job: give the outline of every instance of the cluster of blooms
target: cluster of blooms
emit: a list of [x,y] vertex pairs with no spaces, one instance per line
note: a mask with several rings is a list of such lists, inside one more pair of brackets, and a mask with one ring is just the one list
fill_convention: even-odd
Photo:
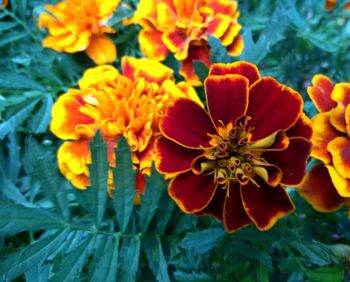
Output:
[[141,0],[134,16],[133,21],[141,25],[142,29],[139,35],[140,48],[144,55],[151,58],[155,58],[159,60],[164,60],[170,52],[173,53],[175,58],[181,62],[180,74],[184,76],[192,85],[202,85],[194,70],[192,60],[200,61],[210,67],[210,49],[208,43],[208,35],[218,38],[227,49],[228,53],[233,56],[238,56],[242,52],[243,46],[243,42],[242,38],[239,34],[241,26],[238,22],[239,13],[237,10],[237,2],[225,0],[193,0],[179,1],[171,0],[167,1],[151,0]]
[[[60,96],[54,105],[52,111],[51,131],[58,137],[67,141],[62,144],[58,151],[58,162],[61,172],[76,188],[85,189],[89,184],[89,172],[87,164],[92,163],[88,143],[98,130],[108,145],[108,159],[111,166],[115,166],[115,161],[113,150],[120,136],[124,136],[131,148],[133,163],[141,175],[149,175],[152,161],[153,145],[154,140],[159,134],[158,123],[166,107],[176,99],[182,97],[190,99],[203,106],[192,86],[185,82],[175,83],[173,77],[173,71],[169,68],[156,61],[144,58],[140,59],[129,57],[122,57],[122,74],[112,66],[106,65],[96,67],[86,70],[82,78],[79,82],[79,89],[71,89],[66,93]],[[109,193],[113,187],[113,179],[110,172],[109,183]],[[142,193],[144,189],[142,181],[137,184],[137,189]]]
[[[141,0],[133,18],[127,22],[139,24],[142,28],[139,34],[140,49],[147,58],[122,57],[121,62],[122,73],[112,66],[103,65],[86,70],[77,89],[71,89],[59,97],[52,109],[51,132],[65,141],[58,150],[58,162],[61,172],[76,188],[85,189],[89,184],[88,164],[92,162],[88,144],[98,131],[108,145],[108,160],[111,167],[117,166],[113,150],[118,144],[118,139],[124,135],[131,149],[134,167],[137,171],[136,189],[142,193],[145,187],[143,176],[150,174],[151,163],[155,160],[157,170],[170,179],[169,195],[184,212],[196,215],[211,215],[222,221],[228,233],[253,223],[259,230],[268,230],[280,218],[293,211],[295,207],[284,187],[300,186],[299,193],[319,211],[333,211],[344,205],[350,206],[350,83],[342,83],[335,85],[325,76],[316,75],[308,92],[320,112],[312,121],[302,112],[303,102],[300,94],[270,77],[262,77],[255,65],[242,61],[229,64],[211,64],[208,36],[213,36],[219,39],[230,55],[239,55],[243,48],[236,1],[220,0],[201,0],[177,1]],[[115,61],[117,48],[105,34],[116,32],[106,24],[121,0],[91,0],[83,1],[67,0],[54,5],[44,6],[48,12],[40,15],[39,26],[48,29],[49,35],[43,40],[43,45],[60,52],[85,51],[97,65]],[[201,61],[211,69],[204,83],[207,109],[203,105],[192,86],[201,84],[192,64],[193,60]],[[171,53],[181,64],[180,74],[188,81],[176,83],[173,76],[173,70],[159,63]],[[307,160],[311,150],[312,155],[323,163],[316,166],[305,176]],[[107,190],[112,196],[113,178],[110,171]],[[335,1],[326,0],[326,9],[333,9]]]
[[328,77],[321,75],[316,75],[312,81],[313,85],[308,88],[309,96],[316,106],[320,113],[315,116],[312,120],[314,132],[312,139],[312,149],[311,156],[321,161],[321,163],[313,168],[307,175],[305,180],[300,188],[300,193],[305,199],[309,201],[316,210],[323,212],[327,212],[337,210],[340,206],[345,205],[350,209],[350,83],[339,83],[334,86],[332,82]]

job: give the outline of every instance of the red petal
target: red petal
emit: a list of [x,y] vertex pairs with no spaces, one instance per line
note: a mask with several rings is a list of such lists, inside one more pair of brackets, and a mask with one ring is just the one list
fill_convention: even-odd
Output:
[[[139,194],[144,194],[146,186],[146,182],[145,175],[140,173],[139,171],[138,171],[135,176],[135,188]],[[152,189],[151,187],[150,189]]]
[[235,74],[239,74],[247,78],[248,79],[250,84],[252,84],[260,78],[260,75],[258,70],[256,66],[253,64],[243,61],[237,61],[239,62],[234,62],[230,64],[225,64],[221,63],[213,64],[210,69],[209,75],[218,75]]
[[243,202],[243,205],[247,213],[256,225],[259,230],[266,230],[272,227],[278,219],[294,211],[295,207],[288,194],[283,188],[279,185],[275,187],[271,187],[264,183],[259,183],[260,187],[258,187],[250,181],[247,185],[241,186],[241,194]]
[[240,35],[237,36],[236,36],[232,43],[228,46],[226,47],[227,51],[230,56],[239,56],[242,52],[244,48],[244,47],[243,37]]
[[213,197],[216,189],[216,185],[212,175],[196,175],[191,172],[187,172],[177,176],[170,182],[169,187],[169,194],[177,204],[184,212],[189,213],[194,213],[203,210],[209,203]]
[[299,117],[302,110],[303,104],[301,96],[296,92],[290,88],[281,84],[271,77],[265,77],[253,84],[250,89],[249,104],[247,112],[247,115],[252,118],[249,126],[255,128],[252,131],[252,141],[258,140],[270,135],[275,131],[288,129],[295,124]]
[[207,101],[208,109],[213,120],[217,127],[230,123],[235,124],[236,119],[245,114],[248,106],[248,87],[249,81],[245,77],[238,75],[227,75],[223,76],[209,76],[205,81],[205,89],[207,97]]
[[312,121],[303,113],[302,112],[298,120],[297,121],[286,133],[288,137],[303,137],[307,139],[310,139],[312,135],[313,132],[312,127]]
[[312,207],[318,211],[323,212],[329,212],[337,210],[343,203],[344,199],[338,193],[333,184],[327,169],[323,164],[314,167],[307,175],[303,182],[300,186],[298,190],[301,196],[312,205]]
[[281,169],[283,173],[281,183],[289,186],[294,185],[298,185],[302,181],[306,171],[306,167],[307,159],[310,153],[311,148],[311,144],[308,140],[301,137],[294,137],[290,138],[290,142],[287,149],[282,151],[272,151],[264,153],[262,156],[267,162],[275,165]]
[[208,113],[195,102],[188,99],[179,98],[174,104],[168,107],[166,112],[160,123],[160,131],[168,138],[179,144],[189,148],[199,149],[202,148],[211,148],[210,142],[211,138],[208,134],[217,134],[216,130]]
[[316,158],[328,165],[331,161],[331,155],[327,150],[327,146],[330,141],[339,136],[339,132],[330,124],[330,112],[321,113],[312,118],[313,127],[313,131],[312,142],[313,146],[311,156]]
[[225,229],[229,232],[233,232],[248,225],[254,223],[248,215],[243,206],[242,200],[240,192],[240,185],[237,181],[234,185],[232,182],[229,193],[229,197],[226,197],[224,208],[224,221]]
[[346,178],[350,178],[350,139],[346,137],[338,137],[329,142],[327,149],[332,155],[333,165],[337,172],[339,173],[341,177]]
[[191,169],[191,164],[193,160],[200,155],[204,151],[198,150],[189,149],[179,145],[178,144],[167,139],[163,137],[161,137],[156,140],[155,145],[155,154],[156,152],[155,160],[156,166],[158,170],[162,173],[177,173],[184,172]]
[[321,112],[329,111],[332,108],[336,106],[336,104],[331,98],[331,94],[333,90],[333,84],[331,80],[326,76],[322,75],[318,74],[320,75],[315,75],[312,80],[312,82],[313,86],[308,87],[307,91],[311,99],[315,105],[317,109]]

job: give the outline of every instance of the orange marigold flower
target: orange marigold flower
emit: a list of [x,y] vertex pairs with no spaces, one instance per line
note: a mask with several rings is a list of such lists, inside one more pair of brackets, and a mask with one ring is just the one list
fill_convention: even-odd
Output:
[[2,6],[5,7],[7,6],[8,2],[8,0],[2,0]]
[[253,223],[261,230],[268,230],[281,217],[293,211],[295,207],[283,185],[296,186],[301,182],[304,176],[311,143],[309,139],[312,133],[309,119],[302,113],[303,103],[301,96],[293,90],[270,77],[261,77],[256,66],[246,62],[236,62],[231,64],[212,64],[208,78],[205,81],[205,87],[208,111],[199,106],[191,100],[179,99],[173,105],[168,107],[160,123],[160,129],[163,136],[157,139],[155,146],[157,168],[160,172],[173,177],[169,185],[169,194],[184,212],[199,215],[211,215],[224,222],[227,231],[231,232]]
[[[329,11],[334,9],[336,4],[336,0],[326,0],[325,3],[325,10]],[[344,9],[346,10],[350,9],[350,2],[349,2],[345,4]]]
[[142,29],[139,34],[139,40],[141,51],[148,57],[163,61],[171,51],[176,59],[181,62],[180,74],[184,76],[192,85],[199,85],[201,84],[192,64],[192,60],[197,60],[202,62],[209,67],[210,63],[210,49],[208,45],[208,35],[218,38],[227,49],[229,54],[233,56],[237,56],[243,51],[243,42],[242,38],[239,34],[241,26],[238,22],[239,13],[237,10],[237,2],[229,0],[183,0],[177,1],[141,0],[135,13],[133,21],[141,25]]
[[49,34],[42,43],[44,47],[51,48],[59,52],[65,52],[72,53],[82,51],[86,51],[87,55],[97,64],[103,64],[113,62],[116,58],[116,48],[112,40],[105,35],[105,33],[113,33],[116,31],[106,25],[107,20],[112,16],[113,12],[119,4],[120,0],[87,0],[83,1],[75,0],[66,0],[53,5],[46,5],[45,9],[49,12],[40,14],[39,23],[39,27],[48,29]]
[[323,212],[328,212],[336,210],[343,205],[347,205],[350,211],[350,108],[350,83],[340,83],[333,85],[332,81],[326,76],[318,74],[313,77],[312,84],[308,89],[308,93],[311,99],[320,113],[315,116],[312,120],[314,131],[311,141],[313,145],[311,156],[321,161],[323,163],[314,167],[307,175],[299,190],[300,194],[317,210]]
[[114,66],[105,65],[87,69],[79,83],[79,89],[71,89],[66,93],[60,96],[54,105],[52,111],[51,131],[59,138],[70,141],[63,144],[58,152],[58,161],[61,172],[78,188],[85,188],[89,182],[89,177],[87,165],[91,160],[88,143],[99,130],[109,147],[109,161],[111,166],[115,166],[115,161],[113,155],[113,148],[118,141],[119,137],[124,136],[131,148],[133,164],[138,171],[136,184],[138,191],[143,192],[145,183],[142,178],[145,174],[149,176],[153,159],[153,153],[154,139],[160,135],[159,128],[159,121],[167,106],[172,104],[176,99],[181,98],[191,99],[201,107],[203,106],[193,87],[186,82],[174,83],[173,70],[152,59],[137,59],[129,57],[122,57],[122,74]]

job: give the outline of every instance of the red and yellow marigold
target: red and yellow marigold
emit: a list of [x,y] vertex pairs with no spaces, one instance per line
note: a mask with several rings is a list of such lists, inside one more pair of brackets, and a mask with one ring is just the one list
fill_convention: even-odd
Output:
[[242,38],[239,34],[241,26],[238,22],[239,13],[237,10],[237,2],[229,0],[170,0],[166,1],[152,0],[141,0],[136,11],[133,21],[141,25],[142,29],[139,34],[140,49],[147,57],[159,60],[163,60],[167,57],[169,53],[173,53],[176,59],[181,62],[180,74],[184,76],[192,85],[200,85],[199,77],[195,74],[192,60],[197,60],[202,62],[209,67],[210,63],[210,49],[208,45],[208,35],[218,38],[227,49],[229,54],[233,56],[237,56],[242,52],[243,46]]
[[338,83],[334,85],[329,78],[323,75],[315,75],[312,81],[312,85],[308,89],[308,93],[319,112],[312,120],[314,131],[311,141],[313,145],[312,149],[311,156],[321,161],[321,164],[315,166],[307,175],[299,190],[301,195],[317,210],[323,212],[329,212],[334,211],[346,204],[350,211],[350,83]]
[[116,58],[116,47],[113,42],[105,33],[114,33],[115,30],[106,25],[107,21],[112,15],[121,0],[87,0],[83,1],[75,0],[66,0],[53,5],[46,5],[45,8],[48,11],[41,14],[39,20],[39,27],[48,29],[49,34],[42,43],[44,47],[50,48],[60,52],[64,52],[73,53],[81,51],[85,51],[90,58],[97,64],[112,63]]
[[[159,120],[168,105],[172,104],[176,99],[181,98],[191,99],[201,107],[203,106],[192,86],[185,82],[175,83],[171,69],[154,60],[148,59],[137,59],[130,57],[122,57],[122,73],[112,66],[106,65],[87,69],[79,83],[79,89],[71,89],[66,93],[60,96],[54,105],[52,111],[51,131],[58,137],[66,141],[58,151],[58,162],[60,170],[72,183],[76,187],[82,189],[89,185],[89,174],[87,166],[91,161],[88,143],[99,130],[108,145],[108,157],[111,167],[115,166],[115,159],[113,153],[113,148],[117,143],[120,136],[124,136],[131,148],[133,164],[138,171],[137,183],[143,183],[141,175],[149,175],[152,163],[154,139],[160,135],[159,128]],[[112,178],[110,174],[110,186],[113,187]],[[145,187],[136,187],[142,191]]]
[[205,81],[205,88],[208,110],[187,99],[179,99],[172,105],[168,107],[160,123],[160,129],[163,136],[157,139],[155,145],[157,170],[172,178],[169,187],[169,194],[184,212],[197,215],[211,215],[224,222],[227,231],[232,232],[250,224],[255,224],[259,230],[268,230],[278,219],[294,210],[294,205],[283,186],[296,186],[301,182],[304,176],[311,143],[309,139],[312,133],[309,119],[302,113],[303,103],[301,96],[295,91],[270,77],[261,77],[256,66],[246,62],[236,62],[231,64],[213,64],[208,77]]

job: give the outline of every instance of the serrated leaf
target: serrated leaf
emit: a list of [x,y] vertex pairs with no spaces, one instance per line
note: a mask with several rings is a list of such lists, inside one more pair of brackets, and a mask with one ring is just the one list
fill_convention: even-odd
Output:
[[18,177],[20,172],[21,165],[20,156],[20,147],[18,144],[18,139],[16,134],[13,130],[8,136],[8,141],[7,146],[9,154],[7,160],[8,168],[6,172],[6,176],[11,180],[14,182],[18,181]]
[[33,266],[29,271],[28,270],[25,274],[25,276],[26,282],[46,282],[49,280],[50,268],[50,264],[44,263]]
[[141,207],[139,216],[140,220],[141,230],[142,232],[146,232],[149,225],[154,216],[155,213],[159,206],[159,202],[163,192],[166,188],[165,182],[164,180],[164,176],[160,174],[156,171],[154,167],[152,169],[151,176],[146,178],[146,189],[145,193],[141,197]]
[[86,263],[88,257],[91,251],[91,246],[93,245],[94,239],[93,235],[88,235],[82,242],[63,259],[63,263],[59,267],[56,273],[52,279],[49,280],[52,282],[63,282],[78,281],[79,279],[80,273]]
[[318,282],[339,282],[343,281],[344,277],[344,269],[334,266],[327,266],[325,267],[320,267],[307,272],[307,276],[313,281]]
[[66,229],[44,238],[37,241],[15,253],[10,255],[0,262],[0,278],[3,277],[4,281],[9,280],[10,281],[14,279],[33,268],[35,266],[41,263],[64,242],[70,232],[68,229]]
[[22,123],[26,120],[37,104],[39,100],[35,98],[35,100],[31,102],[27,105],[25,106],[15,114],[1,124],[0,125],[0,140],[4,138],[8,133],[15,129]]
[[158,212],[156,213],[157,219],[157,230],[160,234],[164,233],[169,222],[173,214],[174,209],[175,207],[175,203],[169,197],[166,193],[164,193],[161,199]]
[[157,280],[157,281],[164,282],[170,281],[170,278],[167,270],[168,266],[166,260],[164,256],[163,250],[161,242],[159,238],[155,238],[157,239],[153,239],[145,240],[143,245],[146,252],[147,257],[149,265],[155,276]]
[[28,139],[26,149],[26,157],[27,161],[31,162],[31,172],[32,176],[38,179],[45,194],[50,200],[54,205],[60,214],[65,218],[69,218],[70,214],[67,192],[64,188],[64,184],[63,180],[58,173],[58,169],[56,163],[56,161],[48,150],[43,148],[33,139]]
[[125,281],[132,282],[136,280],[136,275],[139,263],[140,249],[141,241],[140,237],[136,235],[137,236],[127,238],[123,237],[120,255],[120,264],[118,268],[118,272],[117,281]]
[[181,271],[175,271],[174,274],[174,276],[177,281],[184,282],[209,282],[213,281],[213,278],[207,274],[203,273],[188,273]]
[[119,247],[120,235],[115,235],[114,237],[110,236],[104,236],[104,246],[101,247],[101,252],[96,251],[96,255],[94,257],[97,261],[91,269],[91,274],[90,281],[97,281],[112,282],[116,281],[117,269],[118,265]]
[[37,206],[27,200],[24,195],[20,192],[19,188],[15,185],[13,183],[10,179],[6,179],[5,177],[1,177],[0,180],[0,187],[1,187],[0,191],[7,199],[11,200],[20,205],[24,207],[31,208],[33,208]]
[[228,54],[227,50],[226,50],[225,46],[223,46],[221,42],[218,38],[209,35],[208,38],[208,43],[211,49],[211,59],[212,63],[219,63],[217,62],[224,63],[229,63],[233,60],[232,59]]
[[330,258],[327,252],[326,248],[322,248],[322,246],[316,242],[315,241],[311,242],[297,241],[291,241],[287,242],[290,246],[300,252],[301,255],[307,257],[311,260],[311,262],[320,266],[324,266],[330,264]]
[[108,173],[109,167],[107,155],[107,146],[102,137],[98,132],[90,145],[92,163],[89,167],[90,177],[90,181],[91,185],[87,188],[88,199],[90,210],[94,217],[96,226],[99,226],[103,218],[105,211],[105,205],[107,197],[108,179]]
[[225,233],[226,232],[222,229],[216,228],[211,228],[213,229],[209,229],[195,232],[187,233],[186,237],[180,242],[179,246],[185,249],[189,250],[194,254],[201,255],[207,253],[213,248],[216,246],[217,240],[221,238]]
[[0,89],[20,89],[25,90],[23,89],[34,90],[38,90],[42,91],[46,89],[42,86],[42,85],[28,77],[24,75],[13,73],[0,71]]
[[0,22],[0,32],[2,32],[6,30],[11,29],[18,25],[18,23],[16,22]]
[[132,163],[130,149],[127,142],[124,138],[120,138],[118,145],[115,151],[116,161],[116,168],[113,169],[113,177],[115,185],[115,189],[113,193],[113,206],[116,214],[116,218],[122,232],[126,230],[133,208],[133,200],[135,192],[135,179],[134,172],[132,167]]
[[30,231],[37,230],[62,228],[63,226],[60,220],[60,217],[46,210],[37,208],[27,208],[14,204],[0,201],[0,234],[3,236],[14,234],[24,231]]
[[31,130],[35,133],[42,133],[46,132],[49,124],[51,120],[51,109],[53,104],[53,100],[51,95],[46,95],[42,100],[42,104],[39,110],[36,112],[31,120],[30,125]]
[[15,31],[13,32],[9,32],[8,31],[7,36],[3,36],[1,40],[0,38],[0,47],[2,47],[6,45],[24,38],[28,36],[27,35],[25,32],[21,31]]

